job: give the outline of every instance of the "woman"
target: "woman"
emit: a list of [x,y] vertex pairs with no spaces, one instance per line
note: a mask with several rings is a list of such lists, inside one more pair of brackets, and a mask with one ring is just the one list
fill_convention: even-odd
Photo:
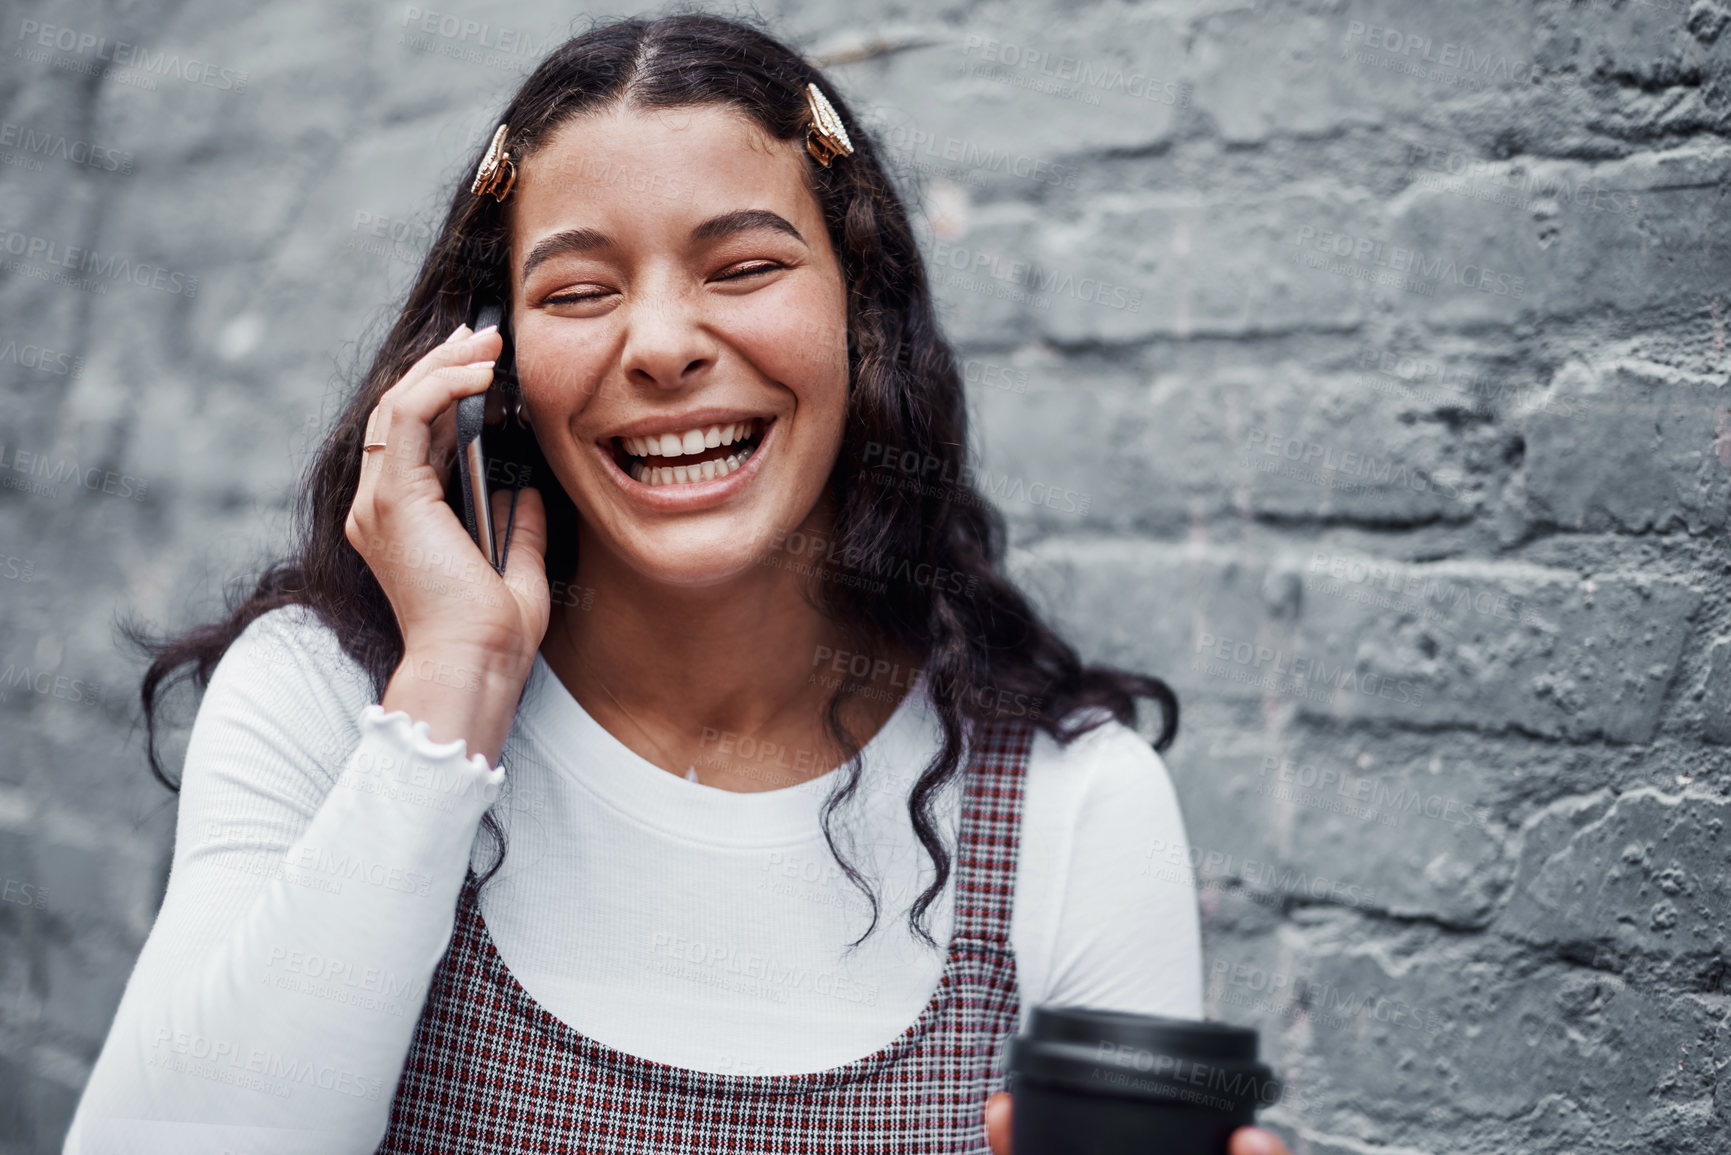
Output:
[[[1008,1151],[1008,1096],[992,1097],[998,1045],[1034,1003],[1050,1001],[1199,1016],[1200,967],[1194,893],[1132,871],[1152,839],[1182,840],[1177,806],[1160,759],[1129,730],[1137,694],[1161,700],[1170,741],[1176,702],[1159,681],[1082,665],[998,573],[1000,528],[963,478],[964,391],[940,335],[909,223],[872,147],[811,66],[763,34],[713,17],[685,16],[597,28],[555,51],[506,108],[500,145],[452,209],[395,327],[312,472],[299,555],[271,572],[227,620],[161,648],[144,684],[147,718],[177,674],[209,683],[188,748],[169,891],[77,1113],[66,1150],[505,1151],[981,1150]],[[502,574],[488,565],[449,504],[455,401],[489,388],[506,339],[462,322],[485,300],[505,301],[516,375],[540,455],[513,511],[496,495],[510,541]],[[1283,1150],[1269,1134],[1244,1130],[1233,1151]]]

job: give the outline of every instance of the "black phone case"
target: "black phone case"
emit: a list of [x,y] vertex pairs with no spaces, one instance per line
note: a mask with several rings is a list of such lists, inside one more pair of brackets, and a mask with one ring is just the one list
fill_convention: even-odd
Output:
[[[458,511],[469,534],[492,566],[502,574],[507,560],[519,489],[532,482],[533,435],[522,419],[509,334],[494,367],[494,382],[485,392],[460,399],[456,406],[456,471],[459,478]],[[491,493],[500,487],[512,490],[509,515],[502,541],[494,548],[498,536],[491,522]],[[470,325],[474,331],[496,323],[504,334],[504,309],[497,302],[484,302],[477,307]]]

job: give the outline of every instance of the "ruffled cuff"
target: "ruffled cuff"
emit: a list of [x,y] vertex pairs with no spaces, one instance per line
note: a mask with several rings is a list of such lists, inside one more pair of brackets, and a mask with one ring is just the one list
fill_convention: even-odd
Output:
[[386,711],[381,705],[374,703],[365,707],[360,716],[360,723],[363,734],[372,733],[380,735],[411,752],[415,759],[432,765],[443,764],[452,768],[460,766],[470,769],[483,780],[495,784],[503,778],[503,769],[490,766],[484,756],[478,753],[467,755],[466,740],[460,738],[441,743],[430,739],[430,724],[424,721],[413,721],[404,710]]

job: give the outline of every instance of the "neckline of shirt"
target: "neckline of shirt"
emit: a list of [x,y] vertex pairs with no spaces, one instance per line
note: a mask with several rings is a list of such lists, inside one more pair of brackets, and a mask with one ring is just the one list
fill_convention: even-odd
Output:
[[[532,744],[528,752],[563,777],[636,822],[690,842],[732,847],[764,847],[806,841],[818,828],[818,811],[837,781],[842,766],[796,785],[758,792],[734,792],[690,781],[643,758],[589,715],[538,652],[517,716]],[[861,783],[843,810],[877,802],[904,811],[906,791],[939,746],[937,719],[929,707],[924,670],[917,674],[888,719],[861,749]]]

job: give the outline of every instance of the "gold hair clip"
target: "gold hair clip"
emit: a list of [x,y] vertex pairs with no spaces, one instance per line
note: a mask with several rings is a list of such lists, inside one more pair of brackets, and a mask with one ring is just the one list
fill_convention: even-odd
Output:
[[854,149],[839,115],[815,83],[807,83],[808,106],[813,124],[807,133],[806,142],[810,154],[827,168],[833,159],[840,155],[852,155]]
[[494,135],[491,143],[478,169],[470,191],[476,194],[491,193],[497,201],[502,202],[513,186],[516,178],[516,168],[504,146],[507,134],[507,124],[501,124]]

